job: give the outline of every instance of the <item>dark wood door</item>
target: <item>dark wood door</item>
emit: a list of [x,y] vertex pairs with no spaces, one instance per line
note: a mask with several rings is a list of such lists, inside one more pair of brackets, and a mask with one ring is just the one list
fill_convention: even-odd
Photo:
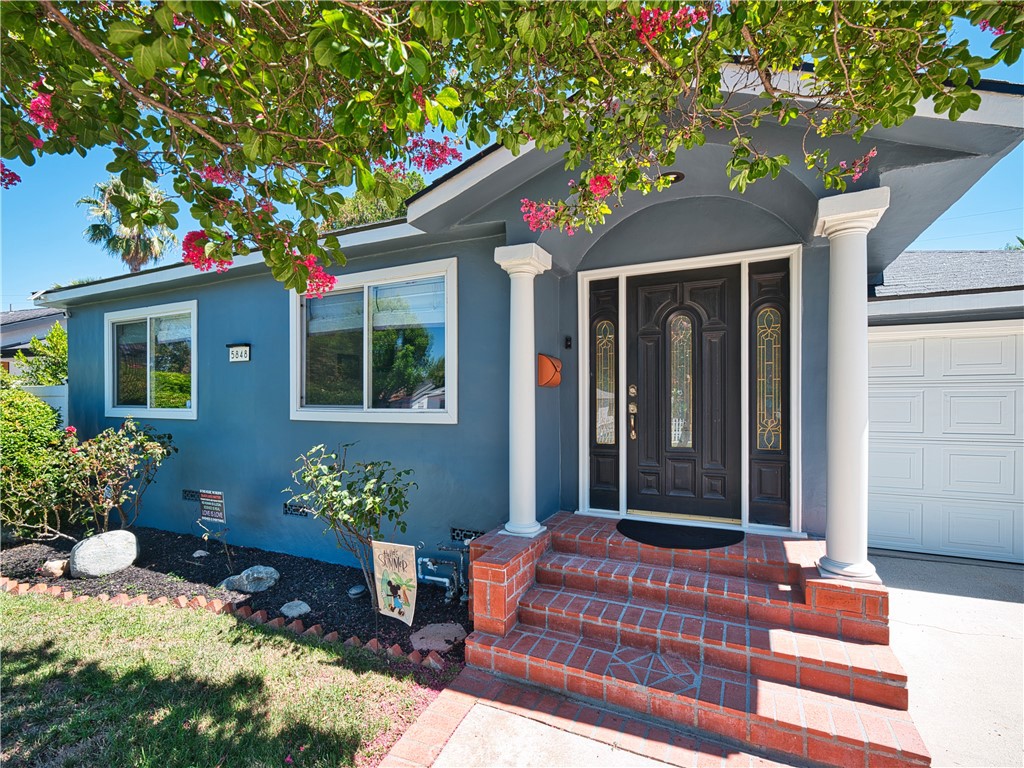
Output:
[[659,512],[732,520],[741,519],[740,331],[739,266],[732,266],[632,278],[627,281],[627,506],[631,512]]

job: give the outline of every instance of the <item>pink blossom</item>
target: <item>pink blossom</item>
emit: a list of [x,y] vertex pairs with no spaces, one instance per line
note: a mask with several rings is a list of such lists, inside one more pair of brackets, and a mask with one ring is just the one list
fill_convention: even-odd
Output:
[[523,219],[528,224],[531,231],[545,231],[555,226],[554,219],[557,212],[555,208],[548,203],[537,201],[531,201],[524,197],[521,201],[521,212],[524,214]]
[[982,19],[979,23],[979,28],[984,31],[985,30],[990,31],[993,35],[998,36],[1004,34],[1005,30],[1003,26],[996,26],[991,24],[988,19]]
[[7,168],[1,160],[0,163],[0,188],[5,189],[9,189],[22,181],[21,177],[16,173]]
[[71,435],[73,435],[77,433],[77,431],[76,427],[70,425],[65,428],[65,433]]
[[588,185],[591,193],[600,200],[605,199],[612,192],[615,176],[607,175],[598,175],[589,180]]
[[36,150],[42,149],[44,145],[44,141],[32,135],[28,135],[28,140]]
[[205,244],[208,239],[204,230],[188,232],[182,240],[183,252],[183,261],[191,263],[197,270],[207,272],[215,267],[218,273],[226,272],[234,261],[230,260],[217,260],[206,256],[205,249]]
[[285,757],[284,762],[287,764],[291,764],[293,763],[293,759],[291,755],[290,754]]
[[77,454],[80,450],[78,447],[72,446],[69,450],[69,452],[73,454]]
[[305,259],[297,258],[293,268],[297,271],[300,267],[304,267],[308,270],[307,287],[307,295],[317,298],[321,298],[333,289],[336,283],[336,277],[325,272],[322,266],[318,264],[315,256],[310,255]]
[[205,180],[214,183],[220,184],[237,183],[242,180],[242,175],[226,167],[209,165],[204,165],[200,171],[200,176]]
[[848,170],[852,173],[852,181],[856,182],[868,171],[871,160],[877,156],[877,148],[873,148],[860,158],[856,159],[849,163],[842,161],[838,164],[840,169],[845,171]]
[[52,94],[45,93],[41,93],[29,103],[28,112],[28,118],[35,123],[52,132],[57,130],[59,126],[52,114],[52,105],[51,107]]
[[670,25],[681,31],[686,32],[695,24],[707,20],[708,16],[707,11],[703,8],[696,8],[689,6],[682,6],[674,13],[667,10],[655,9],[642,9],[638,15],[631,15],[631,28],[642,43],[650,43],[660,36],[665,30]]
[[375,162],[376,168],[389,174],[403,178],[407,175],[408,171],[403,165],[398,162],[392,161],[387,161],[382,158],[378,158]]
[[461,161],[463,156],[450,137],[445,137],[443,141],[417,136],[410,141],[408,147],[410,161],[413,166],[425,172],[432,172],[444,166],[453,161]]
[[421,110],[425,108],[425,99],[422,86],[417,86],[412,93],[412,97],[414,101],[418,104]]

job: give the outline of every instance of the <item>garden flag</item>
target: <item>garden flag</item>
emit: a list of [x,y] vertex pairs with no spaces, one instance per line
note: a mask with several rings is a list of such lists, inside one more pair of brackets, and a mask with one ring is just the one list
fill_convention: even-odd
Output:
[[417,581],[415,562],[415,550],[413,546],[373,541],[372,546],[378,606],[381,613],[398,619],[411,626],[415,608]]

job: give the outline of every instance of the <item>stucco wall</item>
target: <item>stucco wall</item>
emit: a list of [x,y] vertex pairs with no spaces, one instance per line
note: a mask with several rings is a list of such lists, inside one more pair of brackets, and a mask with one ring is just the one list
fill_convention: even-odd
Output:
[[[295,457],[316,444],[356,443],[349,456],[354,460],[387,459],[399,467],[413,468],[419,489],[413,492],[408,531],[394,540],[426,544],[425,551],[433,552],[438,541],[448,541],[450,526],[487,530],[507,520],[508,476],[508,276],[493,262],[493,249],[505,240],[495,237],[351,260],[346,273],[455,256],[458,260],[459,366],[459,421],[457,425],[303,422],[289,420],[289,296],[270,276],[231,279],[230,274],[203,287],[74,308],[69,322],[71,395],[70,420],[86,437],[120,421],[103,417],[103,317],[105,312],[194,299],[198,302],[198,420],[146,419],[160,431],[170,432],[179,451],[160,469],[155,485],[146,493],[141,523],[179,532],[196,531],[197,505],[182,501],[181,489],[212,489],[225,491],[230,542],[336,561],[347,561],[317,520],[282,514]],[[250,364],[229,364],[225,344],[242,342],[252,344]],[[557,482],[540,485],[544,494],[557,496]],[[542,409],[552,424],[558,420]]]

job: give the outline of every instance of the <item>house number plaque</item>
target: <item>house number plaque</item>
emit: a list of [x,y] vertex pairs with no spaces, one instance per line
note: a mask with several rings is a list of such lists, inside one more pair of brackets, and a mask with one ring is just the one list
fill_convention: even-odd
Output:
[[233,363],[240,362],[250,362],[250,344],[228,344],[227,346],[229,353],[229,362]]

